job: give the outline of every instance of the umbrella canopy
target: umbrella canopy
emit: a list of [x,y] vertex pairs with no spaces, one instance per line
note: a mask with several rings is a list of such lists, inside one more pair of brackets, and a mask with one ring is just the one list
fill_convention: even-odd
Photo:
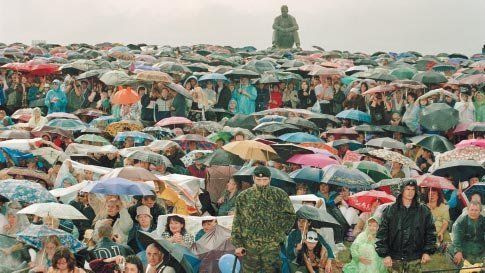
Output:
[[125,105],[132,104],[137,102],[141,99],[137,92],[136,91],[131,89],[131,87],[127,87],[126,89],[122,89],[117,91],[111,98],[111,103],[114,104],[118,104]]
[[134,81],[129,75],[122,71],[116,70],[112,70],[114,71],[109,71],[102,74],[100,74],[99,80],[105,84],[109,86],[115,86],[127,84],[134,82]]
[[159,127],[145,127],[143,130],[144,133],[148,133],[155,136],[158,139],[171,139],[175,137],[175,135],[169,128]]
[[206,81],[208,80],[217,81],[219,80],[228,81],[227,77],[222,74],[218,73],[209,73],[200,77],[198,81]]
[[211,150],[193,150],[187,153],[182,157],[180,159],[186,168],[187,167],[195,163],[196,157],[198,154],[202,154],[204,156],[198,159],[201,159],[208,155],[208,154],[212,154],[214,152]]
[[372,206],[374,202],[378,200],[380,204],[391,203],[396,201],[395,197],[382,191],[371,190],[369,191],[363,191],[350,196],[347,202],[351,206],[363,212],[371,212]]
[[183,150],[188,150],[189,148],[190,142],[195,142],[197,147],[197,149],[204,150],[213,150],[215,147],[215,143],[212,142],[208,139],[207,138],[197,134],[189,134],[185,135],[182,135],[172,139],[174,142],[178,143]]
[[454,149],[455,147],[454,146],[449,140],[442,136],[438,135],[424,135],[422,136],[418,136],[414,138],[412,138],[413,143],[418,146],[422,147],[430,151],[443,153]]
[[191,100],[192,98],[191,94],[185,89],[182,85],[174,83],[169,83],[165,85],[170,89],[180,94],[186,98]]
[[168,262],[167,265],[173,267],[175,270],[175,272],[188,273],[195,273],[199,272],[200,261],[195,254],[190,251],[186,248],[178,244],[174,244],[167,240],[162,238],[157,237],[157,235],[148,232],[140,231],[139,234],[139,239],[144,249],[153,242],[161,247]]
[[164,72],[158,71],[142,71],[136,75],[136,79],[138,80],[145,81],[159,82],[166,83],[171,83],[173,82],[173,78],[168,74]]
[[287,144],[272,144],[271,146],[276,152],[282,161],[285,162],[291,157],[294,155],[299,154],[313,154],[314,152],[309,149],[290,143],[285,143]]
[[329,165],[323,169],[325,173],[321,183],[331,184],[339,186],[346,187],[352,189],[370,189],[374,181],[366,174],[356,169],[351,169],[346,167],[342,165]]
[[324,141],[320,138],[316,136],[307,133],[301,132],[297,132],[295,133],[290,133],[284,134],[278,137],[281,141],[282,140],[286,142],[299,143],[307,142],[324,143]]
[[324,171],[320,168],[306,167],[293,171],[288,175],[297,183],[304,183],[310,186],[314,186],[316,184],[314,183],[320,184],[322,180],[324,175]]
[[227,151],[237,155],[245,160],[260,160],[267,161],[279,158],[275,150],[270,146],[257,141],[251,140],[245,140],[241,141],[235,141],[225,145],[222,148]]
[[401,88],[406,88],[414,90],[417,90],[426,88],[426,85],[425,85],[420,82],[412,80],[397,80],[392,82],[389,84]]
[[375,181],[378,182],[384,179],[391,179],[392,177],[388,169],[381,165],[375,162],[371,161],[358,161],[360,162],[355,162],[353,163],[353,167],[361,171],[366,174],[370,177]]
[[359,125],[354,127],[353,129],[358,132],[375,133],[384,133],[384,131],[381,127],[373,125],[365,124],[361,125]]
[[471,186],[464,191],[464,193],[468,200],[470,200],[471,196],[476,193],[480,194],[480,195],[483,201],[485,197],[485,183],[481,182],[479,183],[477,183]]
[[182,117],[168,117],[170,118],[165,118],[156,123],[155,126],[163,127],[165,126],[184,125],[191,125],[192,123],[192,121],[186,118]]
[[364,95],[369,95],[373,94],[380,93],[392,92],[398,89],[396,86],[392,85],[381,85],[371,88],[363,93],[361,94]]
[[441,189],[445,189],[454,190],[456,189],[452,181],[451,181],[446,178],[429,174],[425,174],[415,177],[416,181],[417,179],[418,186],[423,187]]
[[42,249],[42,243],[46,237],[53,236],[57,237],[61,242],[62,245],[67,247],[75,253],[85,248],[86,246],[78,240],[71,234],[59,229],[52,229],[44,225],[36,225],[32,224],[26,228],[22,231],[16,234],[18,240],[27,244],[33,246],[38,249]]
[[223,149],[217,149],[212,153],[207,155],[202,158],[199,159],[199,161],[208,166],[216,165],[217,166],[227,166],[232,165],[241,166],[244,164],[244,160],[243,160],[238,156],[227,151]]
[[109,145],[111,144],[108,140],[101,136],[93,134],[84,134],[75,139],[75,142],[80,143],[84,142],[85,141],[92,143],[98,143],[102,145]]
[[445,131],[454,127],[458,123],[459,119],[459,114],[457,110],[444,103],[434,103],[429,105],[422,109],[419,115],[419,123],[425,128],[432,131]]
[[292,117],[284,120],[284,123],[291,124],[297,126],[297,127],[309,130],[317,130],[319,129],[317,125],[315,123],[303,118],[297,117]]
[[158,180],[157,176],[156,176],[149,171],[145,169],[140,167],[126,166],[127,167],[116,168],[102,177],[104,179],[117,177],[118,178],[123,178],[132,181],[151,181]]
[[381,128],[388,132],[393,132],[400,133],[404,134],[411,135],[414,133],[406,127],[402,126],[386,125],[381,126]]
[[35,215],[41,217],[46,217],[50,216],[61,219],[68,219],[87,220],[86,216],[85,216],[79,211],[71,205],[56,203],[35,203],[17,212],[19,214],[28,214]]
[[122,178],[116,177],[118,178],[109,178],[89,183],[86,187],[81,190],[84,192],[90,192],[108,195],[153,195],[153,193],[149,187],[149,186],[143,183],[135,182]]
[[383,149],[381,149],[377,150],[369,151],[369,154],[376,157],[389,161],[393,162],[397,162],[403,165],[403,166],[407,166],[415,169],[419,169],[414,161],[413,161],[409,158],[404,156],[399,153]]
[[334,217],[324,210],[309,206],[304,205],[296,211],[296,215],[297,219],[306,219],[312,221],[312,226],[316,228],[327,227],[331,228],[334,227],[340,227],[340,225]]
[[191,70],[184,65],[179,63],[171,62],[164,62],[159,65],[160,72],[161,71],[167,73],[178,73],[182,74],[191,73]]
[[52,165],[56,162],[59,161],[63,161],[68,158],[67,157],[63,151],[60,151],[50,147],[43,147],[36,149],[31,152],[34,156],[37,156],[42,158]]
[[424,84],[429,85],[444,83],[448,81],[446,77],[442,74],[438,72],[432,71],[426,71],[424,72],[420,72],[413,76],[412,80],[420,82]]
[[405,144],[401,142],[394,139],[387,137],[383,137],[385,138],[378,138],[372,139],[365,144],[368,146],[377,147],[394,149],[405,150],[406,148]]
[[411,67],[398,67],[390,71],[390,73],[393,77],[394,76],[400,80],[404,80],[408,79],[409,80],[413,78],[413,77],[417,72],[417,70]]
[[371,123],[371,116],[368,114],[364,112],[357,110],[352,109],[350,110],[345,110],[337,114],[335,117],[343,119],[348,119],[358,121],[360,122]]
[[139,122],[138,121],[122,120],[124,121],[114,122],[110,124],[105,128],[105,132],[109,134],[114,137],[118,135],[118,133],[122,132],[127,133],[127,131],[132,131],[135,133],[142,130],[143,129],[143,125]]
[[53,112],[55,113],[48,114],[46,117],[49,121],[55,119],[69,119],[80,120],[78,116],[75,115],[70,113],[58,112]]
[[233,69],[223,74],[228,78],[234,79],[249,78],[257,78],[259,77],[259,73],[250,70],[244,69]]
[[0,180],[0,195],[5,197],[12,201],[16,201],[26,203],[57,202],[56,198],[45,188],[40,185],[40,184],[25,180],[18,180],[11,179],[7,180]]
[[258,131],[266,133],[276,134],[277,132],[280,133],[295,132],[300,130],[301,129],[296,126],[291,124],[287,124],[282,122],[272,121],[268,122],[264,122],[260,124],[253,128],[253,131]]
[[451,180],[455,182],[467,181],[471,177],[482,177],[485,173],[485,168],[483,167],[477,162],[473,160],[455,160],[453,161],[446,162],[434,170],[432,174],[438,176],[447,177],[451,177]]
[[0,132],[0,139],[29,139],[31,138],[30,133],[29,131],[23,130],[6,130]]
[[[294,180],[286,173],[282,171],[272,167],[268,167],[271,173],[271,185],[281,188],[288,192],[288,186],[292,186],[294,192]],[[244,167],[233,175],[238,181],[248,181],[253,182],[253,175],[255,167]]]
[[65,130],[70,131],[79,131],[87,128],[86,124],[79,120],[69,119],[56,119],[49,121],[46,126],[54,127]]
[[62,136],[68,138],[73,138],[73,134],[71,131],[56,127],[50,126],[43,125],[45,126],[35,128],[30,132],[36,137],[40,137],[44,135],[45,134],[52,135],[54,134]]
[[152,141],[156,140],[154,136],[146,133],[135,131],[123,131],[125,132],[120,132],[116,134],[116,136],[113,141],[115,143],[119,142],[123,142],[129,137],[133,139],[135,144],[143,145],[146,140]]
[[[231,230],[227,229],[217,223],[216,227],[207,233],[201,238],[195,242],[191,249],[191,251],[198,255],[199,259],[201,259],[201,263],[200,272],[218,272],[218,267],[217,265],[223,255],[228,254],[234,253],[235,247],[231,244],[230,240],[231,236]],[[231,269],[232,267],[232,263],[230,263]]]
[[477,74],[468,76],[459,80],[459,84],[479,85],[483,83],[485,83],[485,74],[481,73],[482,74]]
[[136,151],[129,152],[126,156],[126,158],[134,159],[137,160],[150,163],[156,166],[163,164],[167,167],[172,167],[172,164],[168,158],[163,155],[151,151],[143,150],[134,150]]
[[225,125],[227,126],[234,127],[238,127],[248,129],[250,130],[257,126],[256,120],[255,120],[253,116],[241,114],[236,114],[236,115],[232,117],[227,121]]
[[287,160],[287,162],[297,164],[321,168],[333,164],[338,164],[340,163],[336,160],[326,155],[322,154],[296,154]]
[[340,139],[333,141],[326,144],[333,146],[332,147],[337,149],[341,146],[344,145],[348,145],[349,149],[353,151],[364,147],[365,146],[361,143],[355,140],[345,139]]

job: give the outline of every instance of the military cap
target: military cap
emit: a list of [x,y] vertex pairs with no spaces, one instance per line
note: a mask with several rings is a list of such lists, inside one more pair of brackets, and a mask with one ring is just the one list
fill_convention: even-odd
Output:
[[257,177],[271,177],[271,173],[269,169],[270,168],[268,168],[264,166],[259,166],[255,168],[253,174]]

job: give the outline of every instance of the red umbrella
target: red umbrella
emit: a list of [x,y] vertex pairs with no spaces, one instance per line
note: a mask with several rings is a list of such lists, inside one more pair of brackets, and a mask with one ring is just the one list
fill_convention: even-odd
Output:
[[379,93],[390,92],[394,91],[398,89],[396,86],[392,85],[383,85],[381,86],[377,86],[372,88],[361,94],[363,95],[367,95]]
[[433,188],[446,189],[455,190],[456,189],[452,182],[444,177],[436,176],[429,174],[425,174],[415,177],[416,181],[417,179],[418,186],[422,187]]
[[347,203],[351,206],[363,212],[370,212],[372,204],[378,199],[380,204],[395,202],[396,198],[393,196],[383,191],[369,190],[371,191],[364,191],[357,193],[353,195],[348,198]]
[[469,140],[464,140],[455,145],[458,148],[462,148],[472,146],[481,147],[485,147],[485,140],[483,139],[467,139]]
[[171,117],[169,118],[165,118],[161,120],[157,123],[154,125],[161,127],[173,125],[182,125],[186,124],[187,125],[191,125],[192,123],[192,121],[186,118],[182,117]]
[[10,70],[18,71],[23,72],[28,72],[29,70],[29,66],[27,64],[23,63],[9,63],[4,65],[1,67]]
[[132,87],[128,87],[125,89],[120,89],[115,93],[111,99],[111,103],[114,104],[120,104],[124,105],[131,104],[138,102],[140,99],[139,95],[135,91],[130,88]]
[[288,158],[287,162],[302,165],[315,167],[322,168],[328,165],[335,164],[339,164],[339,162],[338,161],[323,154],[296,154],[298,155],[293,155],[289,160]]
[[460,80],[459,83],[461,84],[465,84],[478,85],[482,83],[485,83],[485,74],[474,74],[476,75],[467,76],[467,77]]
[[59,65],[55,64],[47,63],[40,63],[38,64],[32,65],[28,67],[28,71],[30,75],[40,75],[38,76],[48,75],[52,74],[59,73]]

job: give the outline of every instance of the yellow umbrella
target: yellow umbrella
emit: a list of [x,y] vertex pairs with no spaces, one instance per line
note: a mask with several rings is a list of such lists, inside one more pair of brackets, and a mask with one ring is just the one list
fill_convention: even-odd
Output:
[[275,150],[270,146],[254,140],[245,140],[243,141],[235,141],[223,146],[222,148],[227,151],[237,155],[245,160],[260,160],[267,161],[279,158]]

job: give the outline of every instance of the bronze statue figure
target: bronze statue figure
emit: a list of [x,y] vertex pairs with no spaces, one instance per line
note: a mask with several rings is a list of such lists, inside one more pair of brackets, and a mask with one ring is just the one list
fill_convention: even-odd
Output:
[[281,48],[283,49],[292,48],[294,43],[298,49],[300,49],[300,41],[298,33],[299,28],[295,18],[288,14],[288,8],[285,4],[281,8],[281,15],[275,18],[273,25],[273,38],[272,40],[273,48]]

